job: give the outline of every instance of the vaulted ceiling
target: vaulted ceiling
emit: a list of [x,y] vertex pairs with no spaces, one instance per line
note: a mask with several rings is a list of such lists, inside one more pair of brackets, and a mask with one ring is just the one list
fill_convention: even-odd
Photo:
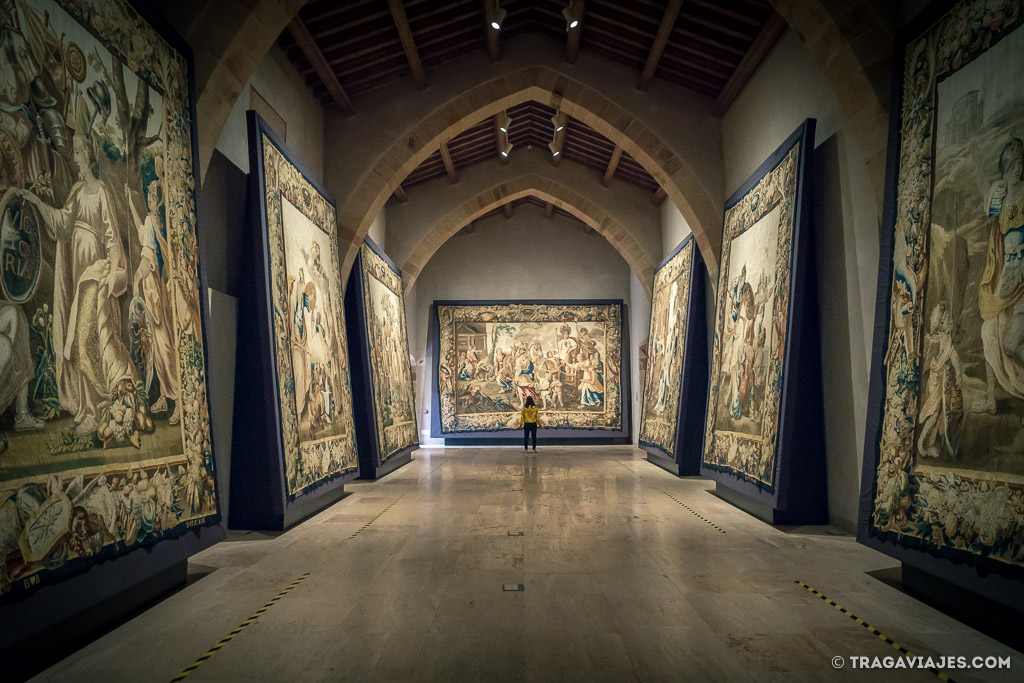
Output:
[[[566,60],[573,63],[580,52],[591,53],[637,70],[637,88],[645,91],[655,78],[714,101],[713,111],[724,112],[786,25],[764,0],[408,0],[314,0],[306,4],[278,41],[320,102],[349,114],[355,112],[361,94],[411,76],[420,87],[428,83],[433,68],[475,52],[498,61],[502,43],[528,33],[539,34],[564,43]],[[551,118],[559,112],[540,102],[526,102],[472,127],[445,143],[401,183],[406,187],[445,176],[456,183],[461,169],[500,155],[505,145],[546,147],[552,142],[553,164],[565,159],[590,167],[606,186],[615,178],[650,191],[656,205],[665,197],[656,180],[616,144],[576,119],[565,117],[564,129],[556,134]],[[504,12],[500,32],[488,26],[498,12]],[[566,9],[581,21],[575,28],[567,29]],[[510,122],[507,132],[500,129],[506,116]],[[405,201],[401,187],[394,196]]]

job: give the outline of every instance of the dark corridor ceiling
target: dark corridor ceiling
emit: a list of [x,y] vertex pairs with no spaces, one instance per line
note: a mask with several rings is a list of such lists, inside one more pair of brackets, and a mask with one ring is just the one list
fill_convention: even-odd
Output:
[[[565,59],[573,63],[578,52],[593,53],[637,71],[639,89],[643,91],[655,78],[709,99],[719,114],[729,105],[785,26],[766,0],[573,0],[572,7],[581,17],[580,27],[567,31],[563,12],[570,0],[498,0],[497,6],[507,13],[498,32],[487,27],[487,18],[493,14],[494,0],[314,0],[307,3],[278,41],[315,96],[326,106],[336,106],[346,114],[356,110],[359,95],[410,76],[422,86],[436,67],[475,52],[499,60],[501,44],[531,32],[565,43]],[[561,157],[594,169],[606,184],[615,178],[653,192],[656,204],[663,198],[656,181],[635,160],[595,130],[569,117],[561,142]],[[498,155],[502,143],[496,120],[490,117],[455,137],[411,172],[402,185],[406,187],[447,175],[455,183],[460,169]],[[507,140],[515,147],[533,145],[544,148],[552,139],[552,107],[529,101],[506,111],[511,121]]]

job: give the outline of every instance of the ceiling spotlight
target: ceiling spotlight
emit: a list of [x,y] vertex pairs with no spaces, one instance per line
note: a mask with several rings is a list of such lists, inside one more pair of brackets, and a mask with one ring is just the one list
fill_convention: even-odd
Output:
[[490,21],[491,28],[495,30],[500,30],[502,24],[507,14],[506,10],[499,8],[492,13]]
[[554,116],[550,118],[552,122],[556,133],[562,131],[565,127],[565,123],[566,119],[565,114],[559,112]]
[[556,157],[560,155],[561,151],[560,147],[553,142],[548,144],[548,147],[551,152],[553,157]]
[[509,116],[505,115],[505,116],[500,125],[499,130],[503,133],[508,133],[509,128],[511,124],[511,120]]
[[575,2],[571,2],[568,6],[562,10],[562,14],[565,19],[567,24],[566,29],[567,31],[577,27],[580,22],[579,14],[575,6]]
[[512,144],[507,142],[505,146],[502,149],[500,153],[503,158],[508,158],[511,150],[512,150],[513,146]]

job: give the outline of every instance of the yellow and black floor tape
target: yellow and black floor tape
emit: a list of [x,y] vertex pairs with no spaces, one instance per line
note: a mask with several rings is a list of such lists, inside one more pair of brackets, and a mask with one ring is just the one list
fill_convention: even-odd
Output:
[[[826,596],[808,585],[796,579],[794,582],[854,621],[866,629],[878,638],[904,655],[911,658],[917,657],[904,647],[861,619]],[[930,666],[927,670],[929,671],[940,679],[949,683],[956,683],[949,676],[938,669]]]
[[259,609],[193,663],[184,669],[181,673],[171,680],[171,683],[176,683],[185,679],[212,656],[246,628],[254,622],[273,605],[307,578],[310,574],[308,572],[302,575]]
[[396,504],[403,498],[405,494],[402,494],[396,499],[370,520],[366,523],[350,536],[350,538],[354,538],[359,535]]
[[699,513],[691,508],[673,495],[665,491],[660,491],[664,494],[697,517],[708,524],[715,529],[724,534],[726,531],[714,523],[704,517]]

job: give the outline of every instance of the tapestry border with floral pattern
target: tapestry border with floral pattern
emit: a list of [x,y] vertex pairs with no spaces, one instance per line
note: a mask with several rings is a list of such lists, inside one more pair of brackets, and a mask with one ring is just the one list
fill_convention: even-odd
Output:
[[[921,351],[924,335],[923,311],[917,300],[923,296],[934,177],[937,83],[971,62],[1023,24],[1019,3],[1007,3],[1010,13],[1001,13],[996,21],[986,0],[932,3],[921,15],[928,23],[917,22],[897,46],[898,68],[890,132],[879,305],[865,452],[858,539],[898,557],[908,549],[1024,579],[1024,487],[991,473],[915,468],[914,438],[921,385]],[[892,306],[898,287],[910,292],[911,304],[899,331],[894,324]],[[897,260],[895,244],[907,244],[905,262]]]
[[476,415],[458,415],[456,409],[454,383],[442,380],[443,368],[456,368],[455,324],[459,322],[600,322],[606,324],[605,400],[603,412],[541,410],[540,420],[542,428],[596,431],[620,431],[623,423],[621,372],[622,352],[622,304],[565,301],[543,302],[494,301],[485,303],[438,302],[436,306],[439,332],[436,375],[436,389],[438,393],[441,430],[443,434],[479,432],[512,431],[506,424],[518,413],[492,413]]
[[[341,266],[337,233],[336,208],[286,155],[266,132],[260,130],[265,191],[264,202],[272,295],[276,376],[279,394],[286,494],[292,498],[324,482],[357,470],[358,466],[352,405],[352,390],[348,363],[344,364],[342,393],[346,397],[342,418],[346,424],[344,434],[332,438],[303,443],[299,440],[299,418],[297,414],[289,327],[287,323],[288,295],[282,197],[292,205],[329,237],[331,245],[330,267],[338,274],[337,289],[333,294],[338,308],[338,319],[335,323],[347,360],[347,343],[343,293],[340,278]],[[317,479],[307,478],[300,482],[292,482],[299,458],[325,458],[335,464],[332,470]]]

